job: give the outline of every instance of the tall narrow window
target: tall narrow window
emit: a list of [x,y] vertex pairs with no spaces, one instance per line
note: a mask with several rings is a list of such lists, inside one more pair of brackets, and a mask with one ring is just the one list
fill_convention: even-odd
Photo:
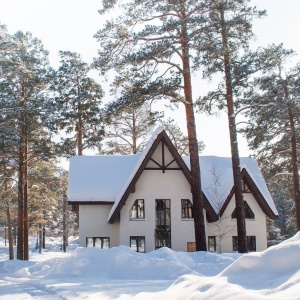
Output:
[[193,207],[191,201],[188,199],[182,199],[181,202],[181,217],[182,219],[186,219],[193,218]]
[[157,249],[163,247],[167,247],[171,248],[171,220],[170,203],[170,199],[156,199],[156,216],[155,241],[155,248]]
[[143,236],[131,236],[130,239],[130,247],[133,251],[140,252],[144,253],[145,251],[145,237]]
[[130,211],[130,219],[144,219],[144,199],[136,199]]
[[217,251],[216,250],[216,237],[214,236],[208,236],[208,251],[213,252]]
[[[248,219],[254,219],[255,217],[254,213],[253,212],[250,207],[246,201],[244,201],[245,214],[245,218]],[[236,209],[237,208],[235,208],[232,214],[232,219],[236,219],[237,218]]]
[[97,247],[102,249],[106,249],[110,248],[110,238],[108,237],[87,237],[86,240],[86,246],[89,247]]

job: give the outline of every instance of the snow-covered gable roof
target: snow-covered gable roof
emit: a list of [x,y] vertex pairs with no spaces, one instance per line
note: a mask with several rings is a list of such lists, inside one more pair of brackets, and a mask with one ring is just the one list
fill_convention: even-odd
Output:
[[160,127],[155,130],[144,151],[138,154],[132,155],[120,155],[86,156],[75,156],[70,159],[69,178],[69,188],[68,192],[69,202],[78,202],[82,203],[87,202],[111,202],[117,205],[122,196],[145,157],[158,135],[163,131],[164,127]]
[[[199,157],[201,173],[201,183],[202,191],[210,202],[216,213],[222,207],[233,187],[232,162],[231,157],[202,156]],[[240,166],[241,170],[245,169],[251,178],[272,211],[276,216],[278,213],[273,200],[268,190],[267,186],[257,163],[253,158],[247,157],[240,157]],[[182,158],[190,169],[190,161],[188,156]],[[217,187],[213,180],[218,178],[219,186]],[[217,193],[216,200],[211,196],[213,193]]]
[[[163,127],[159,127],[153,134],[143,152],[133,155],[97,156],[78,156],[70,158],[69,183],[69,203],[87,204],[94,202],[109,202],[114,204],[108,217],[110,221],[118,206],[121,207],[119,202],[124,200],[124,196],[149,152],[159,135],[163,133]],[[205,156],[200,156],[201,180],[203,192],[216,213],[225,202],[233,188],[233,182],[231,158],[227,157]],[[276,208],[262,176],[259,168],[255,160],[249,157],[245,157],[241,159],[241,169],[246,170],[250,177],[274,215],[278,215]],[[213,179],[212,171],[218,174],[220,183],[220,191],[217,205],[211,195],[214,188],[212,181]],[[189,157],[182,157],[188,168],[190,167]],[[184,163],[182,163],[185,169]]]

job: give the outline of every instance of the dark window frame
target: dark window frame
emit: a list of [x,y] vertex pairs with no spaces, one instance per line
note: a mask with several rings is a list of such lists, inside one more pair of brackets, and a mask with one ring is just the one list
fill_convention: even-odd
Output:
[[192,219],[194,218],[193,211],[193,205],[190,199],[181,199],[181,219]]
[[[256,236],[247,236],[247,251],[250,252],[256,252]],[[236,236],[232,236],[232,239],[233,251],[238,251],[238,237]]]
[[[248,201],[244,201],[245,215],[245,219],[255,219],[255,215],[247,202]],[[233,219],[237,219],[236,208],[234,208],[234,210],[231,215],[232,220]]]
[[155,199],[155,249],[158,249],[162,247],[167,247],[171,248],[171,200],[169,199]]
[[[144,199],[136,199],[129,212],[129,219],[132,220],[144,220],[145,218],[145,203]],[[132,213],[134,208],[137,215],[136,217],[132,217]],[[142,202],[142,206],[139,205],[139,202]]]
[[[141,253],[145,253],[146,251],[146,243],[145,236],[130,236],[129,243],[130,247],[133,251]],[[132,241],[135,240],[136,244],[136,250],[134,250],[132,246]],[[144,242],[144,246],[142,247],[141,244],[141,240],[145,241]],[[144,248],[143,249],[143,251],[140,251],[140,248]]]
[[[216,252],[216,236],[208,236],[208,251],[211,252]],[[211,246],[213,246],[213,250],[211,250]],[[213,243],[210,242],[212,241]]]
[[[90,247],[88,245],[88,239],[93,239],[93,246],[91,247],[98,247],[96,248],[106,249],[110,248],[110,237],[86,237],[86,247]],[[95,246],[96,244],[96,239],[100,239],[101,243],[101,247]],[[107,239],[108,241],[108,247],[104,247],[104,240]]]

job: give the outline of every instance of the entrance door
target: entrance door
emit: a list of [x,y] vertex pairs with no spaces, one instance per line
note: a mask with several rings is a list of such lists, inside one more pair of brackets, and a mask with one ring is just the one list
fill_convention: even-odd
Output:
[[167,247],[171,248],[171,228],[170,207],[170,200],[168,199],[156,199],[156,219],[155,240],[155,245],[156,249],[163,247]]

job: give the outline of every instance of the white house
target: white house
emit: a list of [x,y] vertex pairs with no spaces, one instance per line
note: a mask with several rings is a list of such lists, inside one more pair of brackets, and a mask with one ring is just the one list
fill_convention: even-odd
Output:
[[[79,245],[105,248],[121,245],[126,245],[139,252],[148,252],[163,246],[166,246],[179,251],[185,251],[194,244],[194,226],[192,209],[191,176],[189,169],[189,157],[181,157],[170,140],[163,128],[158,128],[154,133],[145,150],[141,153],[133,155],[117,156],[79,156],[70,158],[69,196],[69,204],[79,208]],[[231,162],[231,158],[208,156],[201,156],[200,161],[202,190],[204,197],[204,209],[208,247],[209,251],[231,252],[236,250],[237,237],[235,211],[235,201]],[[255,160],[248,158],[241,158],[241,165],[245,206],[246,210],[246,227],[249,251],[260,251],[266,249],[267,245],[266,230],[266,217],[274,219],[279,215]]]

